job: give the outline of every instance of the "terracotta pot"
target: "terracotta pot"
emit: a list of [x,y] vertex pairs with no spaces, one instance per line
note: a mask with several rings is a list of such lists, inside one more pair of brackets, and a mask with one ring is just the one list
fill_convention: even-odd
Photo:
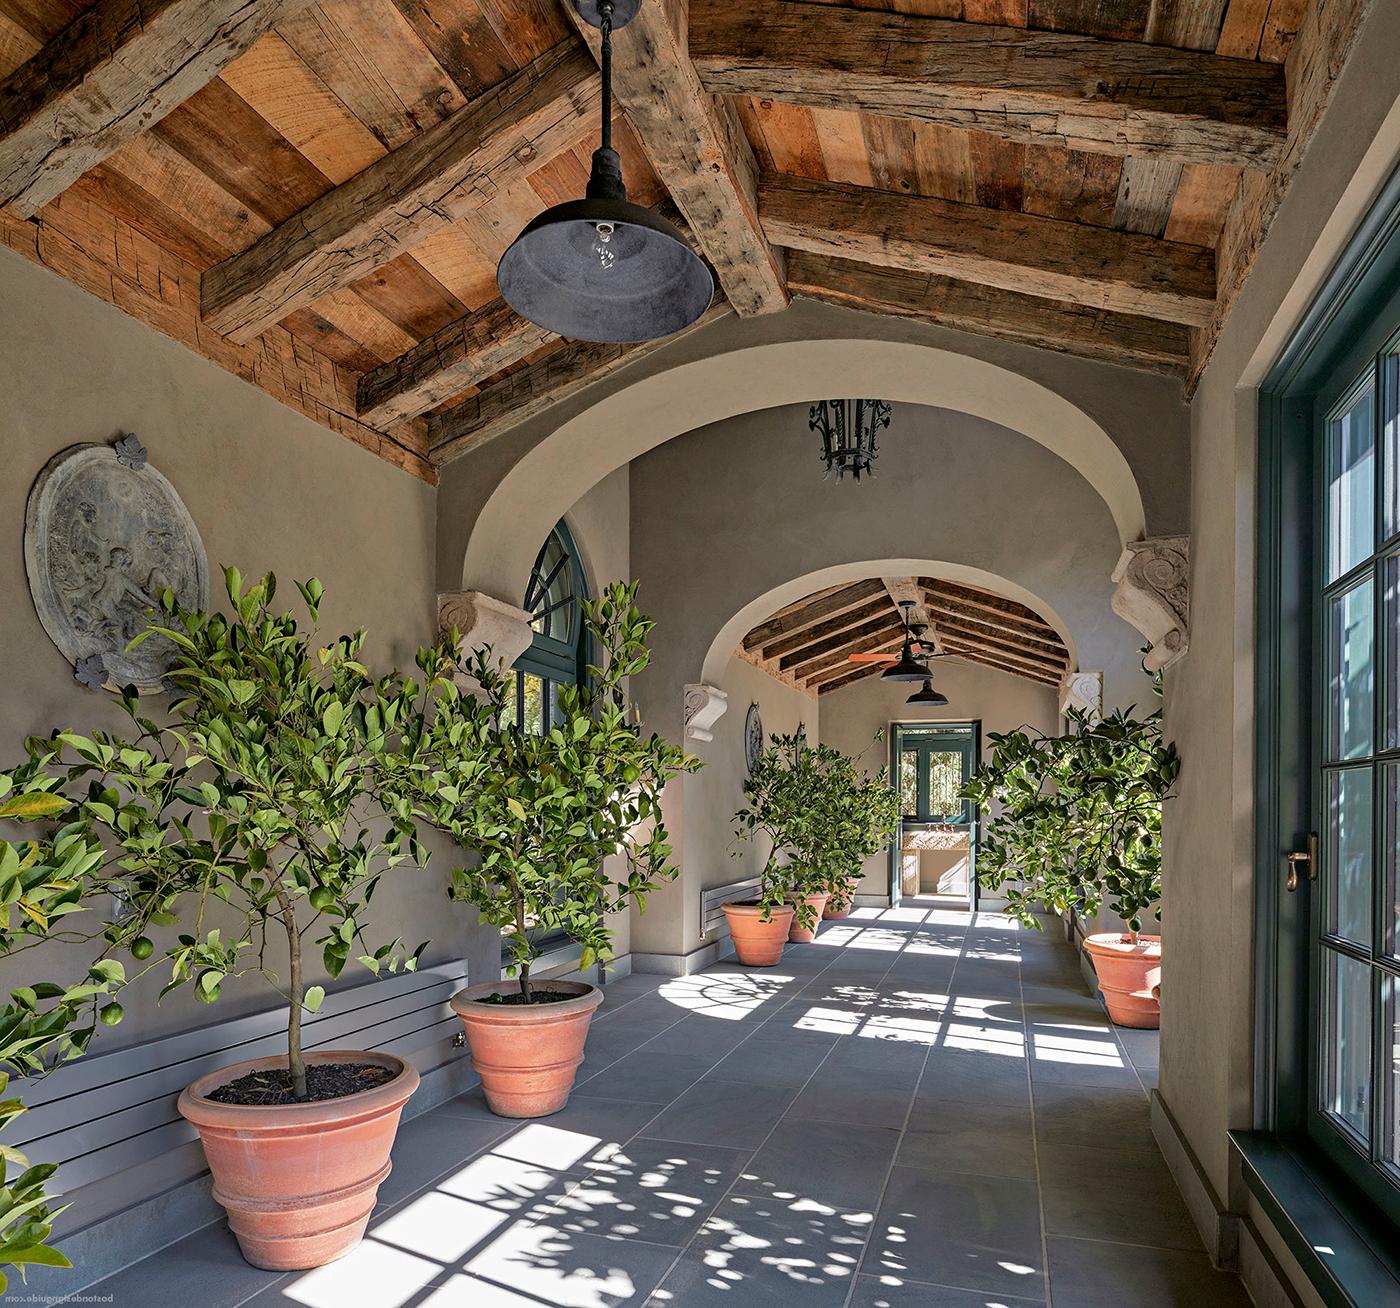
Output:
[[242,1062],[201,1077],[184,1090],[177,1101],[180,1113],[198,1129],[214,1181],[213,1196],[223,1207],[246,1260],[257,1267],[279,1271],[312,1269],[344,1256],[360,1242],[376,1200],[378,1187],[390,1172],[390,1154],[403,1106],[419,1085],[417,1070],[396,1056],[378,1052],[322,1051],[306,1054],[306,1063],[374,1063],[395,1071],[394,1079],[382,1085],[336,1099],[275,1107],[218,1103],[206,1095],[250,1072],[286,1066],[285,1055]]
[[831,895],[822,914],[823,920],[839,920],[847,918],[852,910],[854,893],[848,893]]
[[479,1073],[487,1103],[493,1113],[508,1118],[533,1118],[553,1114],[565,1107],[583,1057],[584,1047],[593,1012],[603,1001],[602,991],[588,983],[550,980],[533,983],[538,990],[567,991],[577,997],[562,1001],[527,1005],[499,1005],[480,1002],[481,997],[519,990],[517,981],[509,979],[470,987],[454,995],[450,1002],[465,1028],[473,1068]]
[[763,909],[757,903],[741,901],[723,905],[738,961],[745,966],[773,966],[780,961],[794,915],[792,906],[774,907],[767,921],[763,921]]
[[1156,1029],[1160,1024],[1160,988],[1161,948],[1160,937],[1140,935],[1136,946],[1124,933],[1111,932],[1087,936],[1083,945],[1093,961],[1096,974],[1111,1019],[1119,1026]]
[[791,895],[787,897],[790,903],[797,904],[804,901],[811,906],[811,927],[806,927],[800,925],[795,913],[788,935],[788,941],[795,943],[807,943],[814,939],[830,895],[824,892],[799,896]]

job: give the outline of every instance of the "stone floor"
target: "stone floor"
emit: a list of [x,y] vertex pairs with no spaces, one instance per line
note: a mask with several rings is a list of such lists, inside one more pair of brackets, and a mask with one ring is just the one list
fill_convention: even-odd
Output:
[[220,1223],[85,1291],[123,1305],[199,1305],[203,1308],[723,1308],[800,1305],[804,1308],[1168,1308],[1218,1308],[1249,1303],[1236,1278],[1212,1270],[1150,1134],[1146,1091],[1156,1077],[1156,1034],[1115,1030],[1085,990],[1072,952],[1056,931],[1031,934],[998,915],[960,913],[916,903],[894,910],[863,909],[766,970],[723,964],[687,979],[634,976],[609,985],[570,1106],[552,1118],[524,1123],[493,1118],[476,1091],[404,1124],[368,1239],[346,1259],[316,1271],[278,1276],[248,1268]]

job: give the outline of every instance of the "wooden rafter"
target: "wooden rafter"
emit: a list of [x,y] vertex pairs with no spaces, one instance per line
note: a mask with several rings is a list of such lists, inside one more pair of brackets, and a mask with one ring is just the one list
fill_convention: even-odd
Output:
[[877,666],[856,667],[856,668],[821,684],[818,688],[818,695],[825,695],[859,681],[865,680],[879,673],[881,669]]
[[163,118],[215,78],[277,22],[303,6],[308,0],[99,0],[0,83],[0,203],[22,218],[31,217],[88,171]]
[[1012,639],[967,620],[946,621],[942,628],[943,641],[951,648],[952,643],[977,646],[1062,672],[1066,662],[1064,652],[1024,639]]
[[1063,654],[1065,650],[1062,642],[1053,628],[1021,623],[1017,620],[1000,615],[993,616],[993,611],[943,601],[934,595],[928,599],[929,610],[934,617],[952,621],[972,621],[981,626],[1007,637]]
[[881,671],[884,665],[880,663],[852,664],[849,657],[853,654],[870,654],[893,653],[899,649],[903,638],[902,629],[891,628],[884,634],[857,641],[814,659],[809,663],[798,667],[795,672],[809,687],[819,687],[826,681],[855,666],[870,667],[877,671]]
[[1025,605],[992,592],[937,578],[920,578],[920,584],[925,590],[946,599],[978,607],[1019,620],[1033,626],[1053,630],[1039,614]]
[[[634,345],[620,345],[577,342],[568,343],[527,366],[513,371],[455,407],[429,415],[429,448],[434,464],[444,464],[490,441],[590,385],[687,334],[679,333],[663,340]],[[719,300],[686,332],[697,330],[732,312],[728,304]]]
[[885,592],[879,580],[870,580],[819,592],[782,609],[768,620],[752,629],[744,638],[743,648],[751,651],[762,647],[772,640],[862,605]]
[[889,603],[882,595],[859,606],[796,631],[777,637],[761,647],[762,658],[769,660],[800,653],[833,636],[860,627],[876,617],[889,618]]
[[949,633],[945,641],[946,651],[951,654],[964,653],[969,651],[998,660],[1013,669],[1047,677],[1057,681],[1064,673],[1064,664],[1043,661],[1030,655],[1010,649],[998,643],[961,633]]
[[1284,199],[1348,61],[1364,19],[1377,0],[1313,0],[1307,6],[1285,62],[1290,108],[1286,141],[1274,167],[1267,172],[1245,172],[1231,201],[1217,247],[1218,297],[1211,319],[1193,338],[1192,360],[1186,395],[1190,398]]
[[[755,191],[757,164],[732,103],[709,95],[699,81],[686,48],[687,0],[650,0],[613,39],[613,93],[637,133],[654,168],[687,221],[700,250],[714,268],[727,300],[742,317],[784,309],[789,301],[780,257],[770,246],[759,224]],[[565,9],[595,54],[601,53],[600,34],[567,4]]]
[[1058,687],[1059,679],[1051,675],[1017,666],[1012,662],[978,650],[969,648],[961,649],[949,651],[957,657],[993,668],[999,671],[1018,676],[1052,687]]
[[480,309],[448,324],[399,356],[363,374],[358,387],[359,418],[375,425],[421,414],[444,403],[557,339],[554,333],[523,318],[498,297]]
[[713,92],[759,96],[812,107],[918,119],[947,126],[978,129],[1006,139],[1086,150],[1161,156],[1180,162],[1267,167],[1280,153],[1287,115],[1283,71],[1266,63],[1134,41],[1109,41],[1063,32],[1040,31],[790,0],[768,0],[758,22],[747,0],[695,0],[690,18],[690,53],[703,81]]
[[758,193],[763,228],[777,244],[814,253],[989,285],[1008,291],[1191,325],[1207,322],[1214,306],[1214,259],[1210,251],[1133,233],[928,197],[897,194],[860,186],[773,175],[764,177]]
[[789,288],[795,296],[885,314],[922,319],[956,329],[1017,341],[1051,350],[1161,372],[1183,374],[1189,362],[1189,329],[1179,324],[1051,300],[933,274],[879,266],[802,251],[790,251],[787,263]]
[[779,667],[804,677],[809,673],[800,670],[815,660],[839,651],[843,654],[862,650],[869,641],[888,635],[892,629],[891,623],[897,621],[894,614],[885,609],[859,625],[819,640],[779,659]]
[[504,191],[577,140],[581,116],[596,112],[599,96],[598,77],[586,52],[570,39],[544,53],[519,72],[325,194],[244,251],[208,269],[201,282],[204,317],[209,326],[241,343],[250,340],[298,308],[383,266],[402,253]]

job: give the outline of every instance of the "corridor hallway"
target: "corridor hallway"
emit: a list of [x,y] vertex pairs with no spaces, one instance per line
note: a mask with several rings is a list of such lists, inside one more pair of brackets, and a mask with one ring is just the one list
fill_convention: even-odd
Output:
[[686,979],[633,975],[608,986],[570,1106],[552,1118],[518,1123],[492,1117],[476,1090],[403,1124],[369,1237],[351,1256],[313,1272],[276,1275],[246,1266],[221,1221],[85,1291],[115,1304],[277,1308],[777,1308],[1120,1308],[1221,1308],[1249,1303],[1236,1278],[1212,1269],[1152,1139],[1146,1095],[1155,1078],[1156,1032],[1115,1031],[1086,989],[1056,920],[1035,934],[996,914],[956,912],[913,901],[896,910],[859,909],[765,970],[723,963]]

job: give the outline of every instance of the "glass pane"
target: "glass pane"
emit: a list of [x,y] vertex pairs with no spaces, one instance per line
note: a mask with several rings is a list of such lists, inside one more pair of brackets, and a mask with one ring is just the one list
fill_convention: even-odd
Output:
[[963,802],[958,793],[963,783],[962,753],[949,751],[929,751],[929,812],[931,816],[940,816],[955,820],[960,819],[963,811]]
[[1382,642],[1380,660],[1384,709],[1383,748],[1400,748],[1400,556],[1393,555],[1384,560],[1382,575]]
[[533,674],[524,674],[522,687],[523,715],[522,724],[525,731],[531,734],[542,734],[544,730],[545,697],[543,679]]
[[1385,405],[1383,420],[1384,482],[1383,494],[1384,534],[1387,539],[1400,530],[1400,477],[1397,473],[1397,462],[1400,458],[1400,354],[1392,353],[1383,360]]
[[508,673],[507,691],[503,704],[501,726],[518,726],[518,713],[519,685],[522,673]]
[[1400,764],[1389,763],[1383,766],[1382,776],[1383,832],[1382,856],[1384,863],[1387,913],[1385,950],[1392,955],[1400,954],[1400,891]]
[[1372,829],[1372,772],[1368,766],[1331,772],[1327,776],[1327,818],[1324,865],[1328,911],[1327,929],[1334,934],[1363,945],[1371,941]]
[[573,591],[573,572],[568,551],[557,530],[549,537],[536,560],[527,592],[525,606],[532,614],[532,626],[538,634],[568,643],[574,640],[574,625],[577,608]]
[[917,777],[918,755],[917,751],[902,751],[900,758],[899,784],[901,800],[901,813],[907,816],[918,815]]
[[1372,753],[1374,689],[1374,583],[1369,577],[1328,603],[1329,760],[1361,757]]
[[1386,1010],[1384,1030],[1388,1046],[1384,1051],[1384,1068],[1386,1079],[1386,1126],[1388,1134],[1383,1155],[1392,1168],[1400,1168],[1400,1007],[1397,1003],[1397,983],[1393,977],[1386,977],[1384,982],[1386,995]]
[[1322,1109],[1345,1124],[1362,1139],[1368,1139],[1371,1095],[1371,1034],[1370,967],[1346,956],[1327,950],[1327,991],[1323,1100]]
[[1373,553],[1375,545],[1374,384],[1369,382],[1346,410],[1328,424],[1327,453],[1327,496],[1328,580],[1340,577]]

